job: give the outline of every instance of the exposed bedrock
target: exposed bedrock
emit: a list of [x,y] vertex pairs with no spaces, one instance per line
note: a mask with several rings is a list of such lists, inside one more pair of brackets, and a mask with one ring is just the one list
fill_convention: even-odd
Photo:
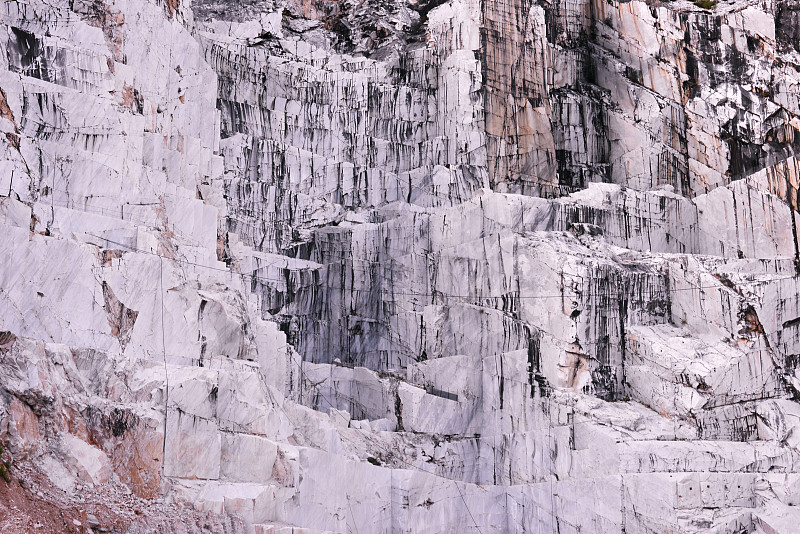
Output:
[[[714,2],[471,0],[350,0],[54,1],[6,2],[0,42],[0,484],[18,484],[27,468],[39,471],[50,501],[86,510],[82,487],[136,497],[141,513],[119,511],[119,530],[130,532],[531,532],[795,532],[800,498],[800,408],[800,251],[798,239],[800,92],[799,7],[794,0]],[[11,509],[0,502],[0,531],[35,531]],[[166,520],[162,513],[183,503],[202,519]]]
[[789,158],[797,147],[797,52],[785,45],[791,26],[792,5],[778,5],[770,12],[744,1],[706,11],[684,1],[652,8],[643,2],[457,2],[438,5],[426,15],[426,46],[399,31],[374,53],[353,55],[324,43],[307,42],[290,17],[262,16],[261,23],[206,23],[205,54],[220,76],[220,96],[226,164],[235,176],[227,188],[241,215],[232,228],[249,243],[266,250],[290,249],[309,239],[302,229],[342,219],[344,211],[402,201],[424,206],[458,204],[485,184],[502,191],[549,197],[584,188],[590,182],[610,182],[642,190],[666,184],[685,196],[695,197]]

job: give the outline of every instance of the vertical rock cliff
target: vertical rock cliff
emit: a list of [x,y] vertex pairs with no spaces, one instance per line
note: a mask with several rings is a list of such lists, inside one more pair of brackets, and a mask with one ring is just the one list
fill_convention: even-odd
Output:
[[800,5],[795,1],[448,0],[194,0],[13,0],[0,13],[0,274],[0,526],[3,532],[244,532],[792,533],[800,517],[800,404],[800,248],[798,241],[800,163]]

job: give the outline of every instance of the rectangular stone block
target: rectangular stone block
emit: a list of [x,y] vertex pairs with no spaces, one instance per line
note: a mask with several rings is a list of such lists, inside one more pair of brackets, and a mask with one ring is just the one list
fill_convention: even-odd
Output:
[[220,463],[221,468],[220,475],[223,479],[234,482],[250,482],[265,483],[271,478],[274,464],[277,456],[277,446],[274,442],[258,436],[245,434],[225,434],[222,438],[221,458]]
[[221,436],[219,430],[212,422],[178,411],[169,411],[167,415],[167,434],[165,448],[165,475],[175,477],[209,479],[218,479],[220,474]]

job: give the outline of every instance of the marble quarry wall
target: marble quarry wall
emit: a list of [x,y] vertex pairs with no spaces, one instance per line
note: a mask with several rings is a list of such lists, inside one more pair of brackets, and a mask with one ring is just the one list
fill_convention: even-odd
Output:
[[800,4],[795,0],[672,1],[616,0],[246,0],[13,0],[0,9],[0,311],[0,528],[3,532],[64,531],[272,533],[794,533],[800,494],[800,234]]

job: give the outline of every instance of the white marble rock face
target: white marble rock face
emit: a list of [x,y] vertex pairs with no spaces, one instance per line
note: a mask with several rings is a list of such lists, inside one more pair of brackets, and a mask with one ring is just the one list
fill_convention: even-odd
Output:
[[[187,504],[210,516],[236,516],[248,533],[795,533],[800,519],[800,234],[800,5],[794,0],[701,2],[624,0],[304,0],[13,0],[0,11],[0,358],[0,441],[9,458],[40,469],[57,491],[121,485],[147,503]],[[194,526],[169,524],[158,532],[195,532]]]

